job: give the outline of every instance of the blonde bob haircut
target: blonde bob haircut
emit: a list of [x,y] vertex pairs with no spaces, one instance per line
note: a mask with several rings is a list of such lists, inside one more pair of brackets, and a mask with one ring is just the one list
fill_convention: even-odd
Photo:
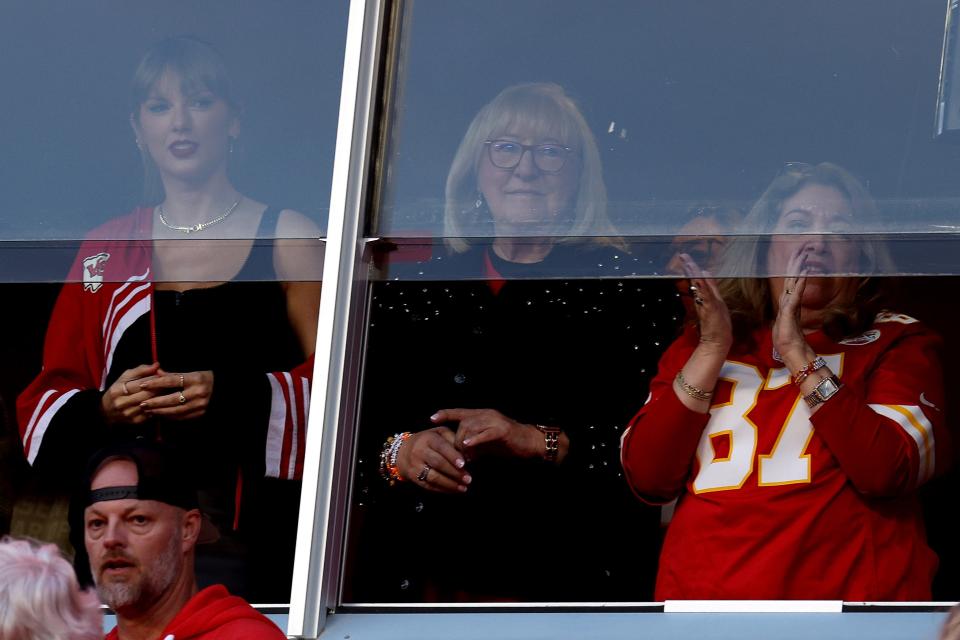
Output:
[[[820,185],[836,189],[849,201],[855,222],[873,222],[878,216],[877,207],[864,185],[845,169],[835,164],[825,162],[815,165],[799,165],[785,168],[772,182],[739,225],[738,236],[728,247],[721,262],[721,273],[731,277],[720,282],[720,291],[730,310],[736,335],[742,339],[755,328],[768,325],[774,318],[769,277],[784,274],[767,274],[767,251],[760,250],[769,246],[768,241],[780,218],[783,203],[807,185]],[[880,297],[876,279],[862,276],[852,276],[853,300],[843,301],[826,311],[824,330],[835,339],[855,335],[867,328],[880,308]],[[894,264],[885,243],[873,238],[847,239],[856,243],[860,250],[858,270],[860,274],[893,274]]]
[[494,237],[493,221],[486,206],[475,207],[478,196],[477,176],[480,163],[485,157],[485,141],[521,130],[536,139],[553,138],[572,148],[579,159],[579,178],[573,206],[560,216],[552,233],[561,242],[581,242],[624,247],[607,216],[607,198],[599,153],[593,134],[576,104],[559,85],[551,83],[527,83],[509,86],[482,108],[474,118],[458,148],[448,175],[445,192],[444,233],[445,243],[453,252],[465,252],[469,247],[471,237]]
[[54,545],[37,543],[5,537],[0,542],[0,637],[4,640],[101,640],[104,635],[99,600],[94,590],[81,590],[72,567]]

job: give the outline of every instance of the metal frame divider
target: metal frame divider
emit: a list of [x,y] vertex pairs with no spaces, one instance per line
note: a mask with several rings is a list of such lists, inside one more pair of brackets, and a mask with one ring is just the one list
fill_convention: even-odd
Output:
[[289,637],[316,639],[323,630],[328,608],[335,605],[339,567],[336,541],[344,525],[342,514],[334,513],[338,497],[334,489],[345,485],[336,478],[336,467],[345,361],[347,356],[347,336],[360,243],[359,224],[366,206],[370,173],[378,67],[386,0],[351,0],[348,20],[324,270],[313,380],[313,395],[308,418],[310,429],[306,443],[301,499],[287,633]]

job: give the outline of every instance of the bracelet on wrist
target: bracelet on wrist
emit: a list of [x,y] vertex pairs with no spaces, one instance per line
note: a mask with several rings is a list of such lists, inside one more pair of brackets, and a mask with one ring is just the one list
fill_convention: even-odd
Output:
[[400,449],[408,438],[411,436],[411,432],[401,432],[387,438],[381,451],[379,471],[381,476],[392,486],[398,482],[402,482],[405,480],[400,473],[397,464]]
[[812,373],[828,365],[822,357],[818,356],[816,358],[799,369],[793,377],[793,383],[798,386]]
[[689,396],[697,400],[708,401],[713,397],[713,390],[707,391],[690,384],[685,380],[681,370],[677,372],[676,379],[682,390]]
[[559,437],[562,429],[537,424],[535,426],[537,430],[544,434],[545,442],[545,450],[543,454],[543,459],[548,462],[556,462],[559,452]]

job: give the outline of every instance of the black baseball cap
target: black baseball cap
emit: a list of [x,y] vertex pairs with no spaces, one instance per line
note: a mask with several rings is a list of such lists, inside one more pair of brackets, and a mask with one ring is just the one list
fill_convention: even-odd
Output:
[[[196,487],[189,466],[179,461],[175,450],[161,443],[145,439],[110,444],[95,453],[88,461],[81,490],[81,507],[85,508],[97,502],[123,499],[154,500],[187,510],[200,509]],[[104,487],[96,490],[89,490],[92,480],[104,463],[117,459],[133,461],[137,469],[137,485]]]

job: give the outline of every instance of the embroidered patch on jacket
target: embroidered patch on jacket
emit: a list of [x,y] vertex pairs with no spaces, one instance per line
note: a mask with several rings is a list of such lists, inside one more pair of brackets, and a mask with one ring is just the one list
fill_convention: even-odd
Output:
[[876,341],[881,335],[881,331],[874,329],[867,331],[859,336],[854,337],[843,340],[840,341],[840,344],[858,346],[869,344]]
[[91,292],[95,292],[102,286],[106,260],[110,258],[110,253],[100,253],[83,259],[83,276],[84,290]]

